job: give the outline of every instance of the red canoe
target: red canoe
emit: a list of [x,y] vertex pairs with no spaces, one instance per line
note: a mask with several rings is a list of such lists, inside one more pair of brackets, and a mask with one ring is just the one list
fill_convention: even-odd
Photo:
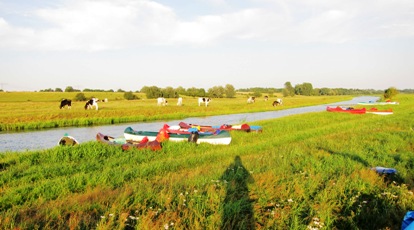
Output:
[[366,109],[364,108],[360,109],[356,109],[351,107],[339,107],[341,106],[334,107],[330,107],[328,106],[326,110],[330,112],[341,112],[355,114],[364,114],[366,113]]

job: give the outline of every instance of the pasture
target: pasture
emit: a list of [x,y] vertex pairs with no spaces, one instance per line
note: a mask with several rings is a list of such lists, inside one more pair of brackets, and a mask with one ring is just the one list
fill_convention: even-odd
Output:
[[[99,102],[99,110],[85,110],[84,108],[86,101],[74,101],[76,93],[36,92],[0,92],[0,106],[2,109],[0,116],[0,131],[15,131],[74,126],[86,126],[110,124],[116,124],[130,122],[142,122],[149,121],[178,119],[190,117],[199,117],[226,114],[252,112],[259,112],[327,103],[348,100],[352,98],[351,96],[323,96],[307,97],[299,96],[284,98],[284,106],[273,107],[272,102],[277,97],[270,97],[266,103],[263,98],[257,98],[255,103],[247,104],[247,95],[239,95],[235,98],[213,98],[206,108],[204,104],[198,107],[198,98],[188,97],[183,97],[182,106],[176,106],[177,98],[167,98],[168,102],[168,106],[157,106],[157,99],[146,99],[144,94],[136,94],[139,100],[127,100],[123,98],[123,93],[112,93],[102,92],[84,93],[87,98],[95,97],[101,100],[107,98],[109,102]],[[72,109],[59,109],[60,102],[62,98],[72,99]]]
[[[161,151],[136,150],[122,151],[120,147],[91,142],[72,147],[57,147],[41,151],[0,154],[0,226],[4,229],[255,229],[400,229],[402,220],[406,212],[414,209],[414,129],[414,95],[399,95],[397,99],[401,105],[392,106],[395,114],[386,116],[367,114],[360,115],[322,112],[298,115],[256,122],[251,125],[262,125],[264,132],[260,133],[232,132],[233,141],[229,146],[218,146],[203,144],[165,142]],[[246,97],[239,101],[213,100],[208,108],[189,105],[184,98],[184,109],[208,112],[216,107],[229,111],[227,107],[246,107]],[[399,172],[395,175],[381,175],[370,169],[376,166],[395,168]],[[141,105],[144,111],[172,108],[178,110],[176,106],[157,108],[155,100],[150,103]],[[285,107],[299,104],[285,99]],[[307,98],[307,104],[313,104],[312,98]],[[90,113],[100,114],[104,109]]]

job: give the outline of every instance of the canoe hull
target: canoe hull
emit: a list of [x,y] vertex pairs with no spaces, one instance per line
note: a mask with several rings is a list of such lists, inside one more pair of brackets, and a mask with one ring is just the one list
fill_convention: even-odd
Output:
[[213,132],[218,129],[220,130],[231,131],[237,131],[252,132],[250,131],[258,132],[262,132],[262,127],[260,126],[252,126],[247,124],[231,125],[211,126],[207,125],[189,124],[188,124],[184,122],[180,122],[179,125],[182,128],[198,127],[202,130],[211,131]]
[[326,110],[329,112],[339,112],[343,113],[358,114],[364,114],[366,113],[366,109],[364,108],[360,109],[344,108],[338,106],[336,107],[330,107],[328,106]]
[[99,132],[96,136],[96,140],[99,142],[110,145],[121,146],[123,150],[126,150],[134,148],[141,149],[149,149],[155,151],[155,150],[159,150],[162,148],[161,143],[155,140],[151,141],[145,139],[138,142],[137,143],[129,142],[124,138],[116,138],[100,133]]
[[[229,145],[231,142],[231,137],[228,131],[221,131],[220,133],[216,134],[199,133],[197,140],[197,144],[203,143],[207,143],[215,145]],[[149,131],[139,131],[133,130],[130,126],[124,130],[124,136],[126,140],[139,141],[146,137],[151,141],[155,140],[159,132]],[[174,142],[189,141],[189,137],[191,136],[191,133],[186,133],[182,134],[176,133],[168,133],[169,137],[168,140]]]
[[74,137],[70,136],[64,136],[59,140],[58,145],[65,146],[73,146],[79,144],[79,143]]

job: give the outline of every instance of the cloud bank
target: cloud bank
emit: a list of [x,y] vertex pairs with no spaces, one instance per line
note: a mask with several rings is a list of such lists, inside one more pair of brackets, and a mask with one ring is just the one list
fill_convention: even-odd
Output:
[[[368,0],[364,1],[354,0],[323,1],[319,0],[302,1],[296,0],[291,1],[283,0],[253,0],[245,7],[230,7],[225,11],[213,10],[207,14],[197,15],[190,19],[183,20],[173,5],[169,6],[153,1],[145,0],[68,0],[54,6],[38,7],[30,12],[31,17],[38,22],[37,26],[29,25],[18,25],[6,16],[0,16],[0,48],[5,49],[40,50],[71,50],[92,51],[124,49],[146,45],[194,45],[201,46],[213,44],[226,40],[241,40],[300,43],[342,43],[367,39],[384,39],[414,36],[414,1],[404,0],[387,1],[383,0]],[[212,0],[211,4],[218,7],[224,5],[225,1]]]

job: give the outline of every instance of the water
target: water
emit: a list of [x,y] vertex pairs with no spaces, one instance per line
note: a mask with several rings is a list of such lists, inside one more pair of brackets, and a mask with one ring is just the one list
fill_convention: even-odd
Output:
[[[0,133],[0,152],[11,151],[17,151],[38,150],[51,148],[57,146],[60,138],[66,133],[76,138],[80,143],[95,140],[96,134],[99,132],[115,137],[123,137],[123,132],[128,125],[137,130],[158,131],[166,122],[170,125],[176,125],[181,121],[188,123],[207,125],[238,124],[283,117],[286,116],[314,112],[325,111],[327,104],[321,105],[296,108],[274,111],[261,112],[224,115],[205,117],[190,118],[178,120],[138,123],[126,123],[114,125],[110,125],[87,127],[82,127],[60,128],[49,130],[11,133]],[[328,104],[333,106],[340,105],[354,105],[360,102],[375,101],[379,98],[366,96],[364,97],[358,97],[348,101]]]

